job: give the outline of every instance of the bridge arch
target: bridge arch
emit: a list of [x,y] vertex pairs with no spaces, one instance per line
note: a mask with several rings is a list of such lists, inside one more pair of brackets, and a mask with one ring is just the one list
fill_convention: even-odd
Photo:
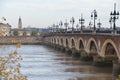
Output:
[[67,38],[65,40],[65,46],[68,47],[69,47],[69,42]]
[[84,40],[81,38],[78,39],[78,45],[77,43],[78,50],[84,50],[85,44],[84,45]]
[[[111,39],[107,39],[103,44],[102,46],[100,55],[103,57],[106,57],[108,55],[114,55],[112,56],[116,55],[118,55],[116,56],[120,59],[119,55],[120,57],[120,55],[117,48],[115,44]],[[108,52],[109,50],[109,54]]]
[[76,47],[76,43],[74,38],[72,37],[70,40],[71,46],[69,47],[74,48]]
[[88,54],[93,53],[98,53],[98,47],[97,43],[94,38],[90,38],[87,43],[87,50],[86,51]]
[[59,46],[59,38],[57,38],[57,43]]
[[48,40],[51,44],[52,43],[52,39],[50,38],[48,38],[47,42]]
[[60,38],[60,42],[61,44],[59,45],[63,46],[63,38]]
[[56,38],[54,38],[54,44],[56,44]]
[[51,42],[53,45],[54,41],[53,38],[51,38]]

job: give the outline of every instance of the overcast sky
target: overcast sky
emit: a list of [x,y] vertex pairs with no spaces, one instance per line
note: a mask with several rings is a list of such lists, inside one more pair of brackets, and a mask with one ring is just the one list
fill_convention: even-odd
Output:
[[[97,10],[98,18],[99,19],[100,19],[102,23],[102,27],[107,27],[111,26],[109,24],[110,12],[113,11],[113,7],[115,2],[117,3],[117,9],[120,13],[120,0],[0,0],[0,18],[5,17],[7,20],[12,26],[13,27],[17,27],[18,23],[18,19],[20,15],[21,16],[23,25],[25,27],[29,26],[29,25],[37,27],[46,27],[51,25],[55,23],[56,24],[60,22],[62,20],[64,23],[67,18],[68,22],[69,22],[71,17],[74,17],[75,19],[76,24],[79,23],[78,20],[80,17],[81,13],[83,13],[83,16],[85,20],[85,26],[88,26],[90,20],[91,20],[90,16],[92,11],[95,9]],[[117,22],[117,25],[120,26],[120,18]],[[98,20],[97,21],[98,23]]]

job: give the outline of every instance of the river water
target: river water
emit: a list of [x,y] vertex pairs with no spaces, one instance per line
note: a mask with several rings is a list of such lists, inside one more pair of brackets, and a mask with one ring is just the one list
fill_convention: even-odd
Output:
[[[90,64],[90,63],[80,61],[79,59],[74,59],[70,57],[72,56],[65,55],[65,53],[60,52],[46,46],[40,45],[22,45],[21,48],[17,49],[17,50],[22,57],[23,57],[23,61],[21,63],[21,72],[22,74],[27,76],[28,78],[28,80],[112,80],[112,67],[106,68],[95,67],[91,65]],[[1,52],[3,53],[2,54],[14,51],[15,47],[15,46],[11,45],[13,46],[7,46],[7,51],[2,52],[3,48],[2,50],[0,47],[0,52]]]

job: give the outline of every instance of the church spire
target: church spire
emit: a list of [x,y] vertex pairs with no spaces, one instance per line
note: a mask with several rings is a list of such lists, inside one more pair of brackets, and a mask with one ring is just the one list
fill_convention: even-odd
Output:
[[22,21],[20,15],[19,17],[18,24],[18,28],[21,29],[22,27]]

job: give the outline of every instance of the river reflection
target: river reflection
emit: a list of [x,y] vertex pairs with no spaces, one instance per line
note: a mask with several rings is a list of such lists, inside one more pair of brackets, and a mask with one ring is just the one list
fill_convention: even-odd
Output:
[[[92,63],[88,63],[82,62],[79,60],[74,59],[69,56],[65,55],[65,53],[62,53],[55,50],[51,48],[45,47],[47,46],[37,45],[22,45],[22,47],[18,49],[17,49],[20,54],[23,58],[23,61],[21,63],[21,73],[27,76],[28,76],[28,80],[112,80],[112,68],[100,68],[94,67],[90,65]],[[10,47],[6,47],[11,51],[15,49],[15,46],[8,46]],[[1,52],[3,50],[1,49],[0,49]]]

